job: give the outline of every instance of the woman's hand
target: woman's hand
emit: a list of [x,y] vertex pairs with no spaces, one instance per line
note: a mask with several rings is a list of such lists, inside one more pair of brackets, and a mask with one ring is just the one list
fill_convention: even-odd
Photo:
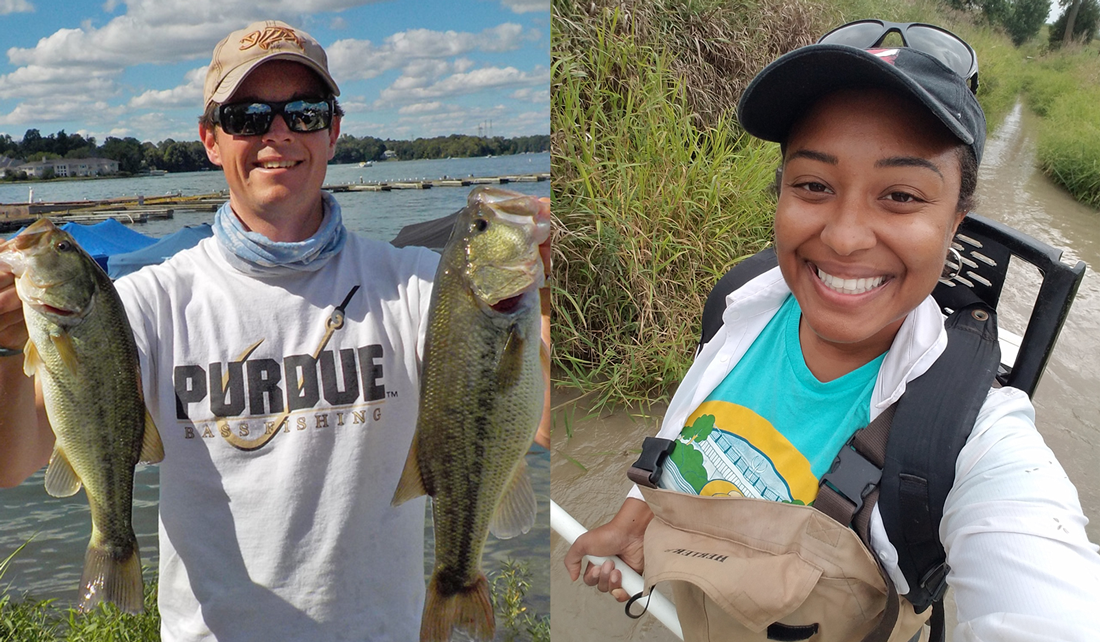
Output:
[[[644,568],[643,542],[645,530],[654,515],[645,502],[629,497],[612,520],[606,524],[585,533],[577,538],[566,554],[564,562],[572,580],[576,581],[581,574],[583,555],[606,556],[615,555],[640,574]],[[599,566],[589,563],[584,571],[583,578],[586,585],[594,586],[602,592],[609,592],[619,602],[626,602],[631,596],[622,586],[622,575],[610,559]]]

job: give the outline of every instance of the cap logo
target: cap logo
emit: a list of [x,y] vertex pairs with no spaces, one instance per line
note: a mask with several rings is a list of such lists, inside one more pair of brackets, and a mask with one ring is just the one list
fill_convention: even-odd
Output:
[[293,29],[283,27],[271,26],[261,31],[255,31],[247,35],[240,40],[240,45],[239,49],[242,51],[258,46],[265,51],[276,43],[284,41],[293,43],[299,49],[303,49],[302,42]]
[[894,65],[899,51],[895,48],[890,49],[868,49],[867,52],[879,58],[888,64]]

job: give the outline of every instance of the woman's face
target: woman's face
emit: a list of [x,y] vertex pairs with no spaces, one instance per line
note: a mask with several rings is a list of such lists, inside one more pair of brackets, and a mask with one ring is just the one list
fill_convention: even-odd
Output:
[[853,357],[862,364],[887,350],[907,314],[931,292],[943,268],[951,237],[966,212],[956,212],[961,180],[956,148],[960,144],[926,109],[877,89],[838,92],[819,101],[793,128],[787,142],[775,224],[777,252],[782,273],[803,310],[800,337],[808,365],[821,377],[811,362],[811,353]]

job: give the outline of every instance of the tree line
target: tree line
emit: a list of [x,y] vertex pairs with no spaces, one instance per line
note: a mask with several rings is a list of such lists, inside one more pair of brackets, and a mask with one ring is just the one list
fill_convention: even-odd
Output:
[[[959,10],[977,10],[991,24],[1002,27],[1017,47],[1038,34],[1051,8],[1051,0],[945,0],[947,5]],[[1059,6],[1063,8],[1061,15],[1050,28],[1048,34],[1048,46],[1054,50],[1070,39],[1088,44],[1096,34],[1100,21],[1100,3],[1096,0],[1058,0]]]
[[[17,141],[8,134],[0,134],[0,155],[29,162],[42,160],[98,157],[119,161],[119,173],[131,175],[154,170],[181,172],[214,169],[200,141],[177,141],[170,138],[158,143],[142,142],[132,137],[108,137],[98,146],[95,137],[85,137],[79,134],[67,134],[64,130],[45,136],[37,129],[28,129],[22,140]],[[521,136],[512,138],[453,135],[408,141],[360,137],[344,134],[337,141],[334,163],[348,163],[382,161],[391,157],[402,160],[455,157],[468,157],[549,151],[550,135]],[[7,180],[19,179],[18,173],[10,169],[4,172]]]

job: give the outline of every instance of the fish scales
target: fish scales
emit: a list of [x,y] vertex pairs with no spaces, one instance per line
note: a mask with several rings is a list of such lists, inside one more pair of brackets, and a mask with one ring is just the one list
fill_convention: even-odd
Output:
[[109,278],[70,236],[44,218],[0,248],[0,260],[10,265],[17,278],[16,290],[22,300],[29,339],[25,352],[25,372],[36,377],[41,386],[48,418],[55,435],[55,449],[46,474],[46,490],[54,496],[70,496],[84,486],[92,518],[92,532],[85,559],[78,604],[85,611],[102,602],[113,602],[124,611],[135,613],[144,610],[140,560],[131,520],[134,469],[139,460],[154,462],[164,457],[160,438],[146,412],[142,395],[137,351],[123,306]]
[[526,532],[534,522],[534,496],[525,472],[524,457],[534,437],[543,408],[545,389],[538,289],[544,280],[537,247],[549,234],[549,219],[541,217],[537,199],[501,190],[478,189],[471,193],[468,207],[461,212],[437,270],[430,309],[421,386],[421,404],[416,433],[394,504],[424,493],[431,495],[436,544],[435,568],[429,586],[421,632],[421,641],[448,640],[454,627],[463,628],[477,640],[491,639],[495,628],[487,581],[480,569],[484,544],[490,530],[502,538]]

